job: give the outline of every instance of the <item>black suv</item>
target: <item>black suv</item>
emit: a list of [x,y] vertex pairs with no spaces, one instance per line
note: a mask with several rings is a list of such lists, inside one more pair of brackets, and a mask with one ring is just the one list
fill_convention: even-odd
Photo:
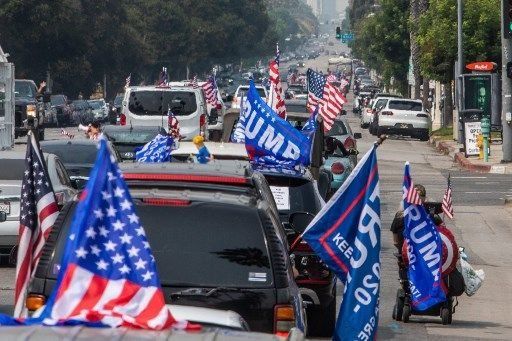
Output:
[[[278,219],[274,203],[265,199],[270,193],[263,177],[240,164],[221,164],[197,165],[168,163],[156,165],[148,164],[120,164],[155,257],[167,303],[205,307],[237,311],[248,323],[251,330],[275,333],[287,333],[293,326],[305,330],[305,315],[299,290],[295,282],[284,231]],[[29,290],[29,298],[39,294],[48,297],[56,280],[65,241],[76,203],[63,207],[50,235]]]
[[328,337],[332,336],[336,319],[336,277],[315,254],[308,244],[300,240],[299,235],[304,231],[295,229],[293,218],[299,214],[313,217],[321,210],[326,195],[325,191],[319,191],[320,182],[330,181],[321,175],[317,183],[307,169],[298,170],[273,167],[266,167],[254,164],[253,168],[264,175],[274,195],[281,220],[287,227],[287,234],[295,264],[299,274],[296,281],[301,290],[303,298],[311,304],[307,309],[308,332],[310,336],[317,336]]
[[32,127],[37,132],[39,140],[44,140],[44,126],[45,114],[43,101],[48,103],[49,99],[49,95],[41,96],[38,94],[35,82],[31,80],[25,80],[15,79],[15,114],[14,118],[15,128],[15,138],[25,136]]

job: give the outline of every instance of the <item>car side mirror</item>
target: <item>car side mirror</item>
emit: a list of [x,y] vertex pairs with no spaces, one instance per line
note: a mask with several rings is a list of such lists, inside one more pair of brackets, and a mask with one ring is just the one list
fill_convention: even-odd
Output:
[[353,135],[355,139],[360,139],[362,138],[362,134],[358,132],[356,133],[353,134]]
[[3,211],[0,211],[0,222],[5,222],[7,219],[7,213]]
[[290,227],[298,234],[302,234],[310,223],[314,218],[314,215],[310,213],[306,212],[295,212],[290,215],[289,219]]
[[51,92],[45,92],[43,95],[43,103],[50,103],[51,101]]

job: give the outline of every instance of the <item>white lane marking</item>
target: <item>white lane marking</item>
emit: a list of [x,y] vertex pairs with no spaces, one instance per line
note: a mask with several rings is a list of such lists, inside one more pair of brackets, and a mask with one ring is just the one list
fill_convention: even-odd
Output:
[[487,179],[487,177],[483,176],[476,176],[462,177],[462,176],[460,177],[452,176],[451,179]]
[[511,191],[505,192],[490,192],[492,191],[487,192],[483,192],[479,191],[481,192],[475,191],[477,192],[463,192],[466,194],[509,194],[510,192]]

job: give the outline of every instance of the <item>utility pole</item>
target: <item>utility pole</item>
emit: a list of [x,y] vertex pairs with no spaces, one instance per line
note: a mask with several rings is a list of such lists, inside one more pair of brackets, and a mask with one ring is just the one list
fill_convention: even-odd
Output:
[[508,77],[507,64],[512,62],[512,21],[510,4],[508,0],[502,0],[502,8],[501,6],[502,20],[501,30],[502,36],[502,116],[503,138],[503,142],[502,146],[503,156],[502,162],[512,162],[512,111],[512,79]]
[[[455,118],[454,131],[455,133],[455,127],[457,127],[457,138],[459,143],[463,143],[462,125],[460,121],[460,117],[462,109],[463,95],[462,83],[459,78],[464,72],[464,66],[463,43],[463,0],[457,0],[457,35],[458,39],[457,52],[457,60],[458,58],[457,66],[458,66],[456,74],[456,98],[457,114]],[[451,91],[451,89],[445,89],[445,91]],[[444,122],[446,126],[450,122]]]

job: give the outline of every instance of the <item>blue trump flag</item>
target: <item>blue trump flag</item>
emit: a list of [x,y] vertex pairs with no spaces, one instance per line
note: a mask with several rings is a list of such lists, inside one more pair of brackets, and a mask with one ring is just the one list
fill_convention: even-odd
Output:
[[306,123],[303,127],[301,131],[308,139],[313,140],[318,125],[317,121],[318,111],[318,106],[311,115],[307,122]]
[[171,148],[173,144],[173,140],[170,136],[166,135],[158,134],[155,138],[143,146],[140,150],[136,151],[136,161],[139,162],[151,163],[164,162],[169,162],[171,155]]
[[404,225],[404,238],[407,245],[407,252],[409,261],[408,272],[413,310],[422,311],[446,300],[445,294],[442,288],[442,278],[441,274],[442,260],[442,241],[438,231],[435,225],[431,219],[424,206],[409,203],[407,199],[407,194],[409,190],[413,185],[410,174],[410,167],[408,162],[405,166],[403,185]]
[[341,187],[317,215],[304,232],[303,237],[315,252],[332,269],[345,285],[345,290],[342,303],[333,337],[334,340],[371,340],[375,339],[378,323],[380,276],[380,212],[379,179],[375,145],[362,159]]
[[298,130],[294,128],[291,124],[277,115],[265,102],[259,95],[254,85],[252,80],[248,91],[243,114],[240,118],[241,122],[245,128],[245,145],[250,158],[254,161],[260,163],[285,164],[289,166],[303,165],[306,166],[310,164],[311,141]]

